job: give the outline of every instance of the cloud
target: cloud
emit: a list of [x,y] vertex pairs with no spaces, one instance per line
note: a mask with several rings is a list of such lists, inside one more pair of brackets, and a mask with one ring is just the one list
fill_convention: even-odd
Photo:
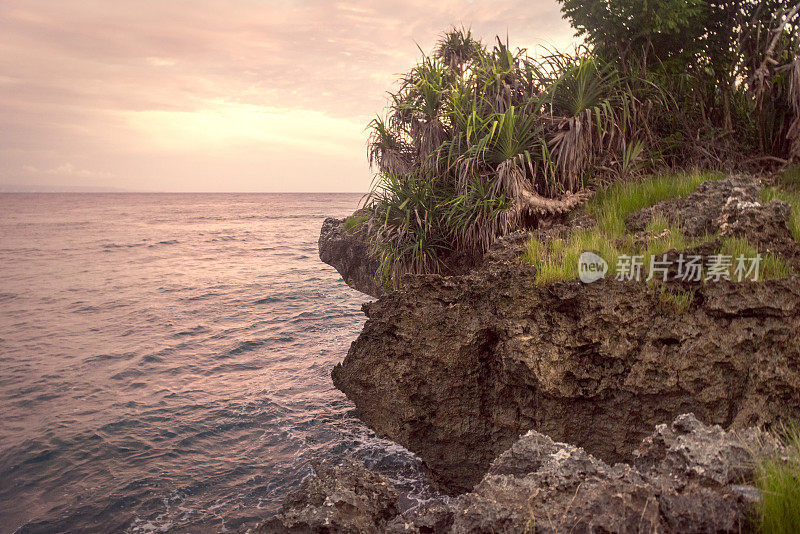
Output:
[[[452,25],[467,25],[487,42],[507,32],[513,44],[528,47],[550,42],[563,47],[570,41],[572,32],[560,16],[556,0],[461,0],[384,2],[303,0],[118,0],[114,2],[95,0],[6,0],[0,4],[0,73],[0,180],[13,180],[23,165],[56,170],[66,161],[81,162],[82,168],[108,169],[93,177],[62,173],[64,180],[79,178],[134,189],[146,179],[140,172],[167,173],[190,166],[198,175],[160,176],[158,182],[168,189],[191,190],[229,168],[264,165],[257,151],[275,152],[268,168],[284,173],[312,171],[310,166],[299,170],[295,157],[337,159],[340,170],[357,176],[302,176],[302,182],[326,191],[339,182],[363,191],[371,180],[364,156],[364,124],[386,104],[386,91],[419,56],[418,47],[430,50],[441,32]],[[263,191],[285,187],[273,176],[263,176]],[[179,165],[180,158],[187,162],[205,161],[205,165]],[[242,179],[241,188],[252,189],[254,182]],[[141,165],[143,157],[163,164]],[[230,190],[239,187],[232,178]],[[241,152],[246,145],[253,155]]]
[[91,178],[99,177],[104,178],[112,177],[114,173],[93,171],[79,168],[70,163],[65,163],[57,167],[45,170],[41,170],[34,166],[30,165],[24,165],[23,170],[32,174],[42,174],[60,176]]

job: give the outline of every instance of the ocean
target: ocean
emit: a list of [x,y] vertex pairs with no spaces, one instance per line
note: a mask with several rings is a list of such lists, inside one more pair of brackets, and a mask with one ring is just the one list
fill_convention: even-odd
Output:
[[360,306],[370,298],[349,288],[334,269],[320,262],[317,253],[318,230],[326,216],[346,216],[357,206],[361,195],[333,194],[0,194],[0,533],[59,532],[232,532],[267,518],[310,471],[309,460],[339,460],[351,455],[388,475],[406,492],[404,503],[409,506],[428,496],[419,460],[399,446],[374,436],[357,418],[353,405],[331,384],[330,369],[343,358],[365,321]]

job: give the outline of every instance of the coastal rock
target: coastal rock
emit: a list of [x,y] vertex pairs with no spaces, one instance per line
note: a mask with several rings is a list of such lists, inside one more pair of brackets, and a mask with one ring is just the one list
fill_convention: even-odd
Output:
[[732,176],[720,181],[708,181],[703,183],[692,193],[685,198],[679,197],[661,202],[651,207],[639,211],[631,215],[626,222],[626,230],[631,233],[642,232],[653,219],[664,219],[679,226],[684,234],[690,237],[698,237],[715,232],[720,228],[719,217],[732,200],[739,204],[755,205],[759,202],[762,186],[761,181],[756,176]]
[[[379,266],[378,262],[370,253],[370,247],[363,234],[357,229],[349,231],[345,228],[345,219],[327,218],[323,223],[318,242],[319,256],[323,262],[332,266],[339,272],[343,279],[349,286],[358,291],[377,298],[382,294],[381,285],[376,275]],[[365,210],[358,210],[353,216],[364,215]]]
[[[698,533],[715,532],[736,533],[753,531],[748,519],[759,491],[747,484],[752,480],[754,457],[779,456],[784,452],[781,444],[770,435],[752,428],[742,432],[727,432],[717,426],[705,426],[691,414],[683,414],[670,425],[661,425],[640,444],[632,464],[609,465],[575,446],[557,442],[540,433],[529,431],[492,462],[490,469],[473,490],[454,499],[439,499],[401,514],[387,505],[386,493],[379,491],[361,492],[368,502],[360,507],[383,511],[361,515],[362,519],[376,518],[374,523],[359,522],[360,532],[417,533],[518,533],[667,532]],[[323,494],[305,501],[299,514],[310,517],[301,524],[313,524],[338,499],[335,486],[328,483],[315,484],[313,476],[305,485],[324,488]],[[345,475],[348,486],[359,486],[352,477],[365,476],[364,487],[368,487],[377,476],[363,469],[354,468]],[[271,524],[291,532],[292,525],[279,514]],[[330,522],[326,532],[344,532],[336,522]],[[387,513],[395,515],[387,520]]]
[[[546,436],[531,430],[493,462],[488,472],[474,490],[454,500],[452,532],[512,532],[575,533],[608,532],[627,533],[650,532],[735,532],[750,531],[748,520],[751,502],[732,488],[732,484],[752,480],[753,456],[781,454],[782,446],[770,436],[754,428],[742,433],[726,432],[717,427],[703,425],[690,413],[678,417],[670,426],[662,425],[642,443],[632,465],[618,464],[613,467],[572,445],[555,442]],[[652,449],[658,443],[658,454]],[[640,460],[640,455],[647,457],[647,461]]]
[[800,408],[800,282],[798,278],[752,283],[722,282],[695,287],[692,306],[683,314],[664,308],[656,291],[645,284],[603,280],[587,286],[575,281],[537,286],[532,268],[519,265],[486,269],[460,277],[419,276],[407,282],[405,289],[363,306],[368,320],[343,362],[333,370],[333,383],[353,400],[363,421],[380,434],[398,442],[422,458],[434,481],[450,492],[469,491],[486,471],[491,461],[530,428],[581,447],[605,461],[625,461],[650,429],[690,410],[709,423],[738,428],[790,419]]
[[279,513],[256,529],[256,533],[275,534],[291,532],[304,533],[383,533],[385,523],[400,514],[398,492],[386,477],[368,470],[360,463],[350,460],[341,467],[319,462],[312,463],[314,475],[306,478],[300,488],[287,497]]
[[[479,267],[462,276],[407,276],[402,288],[362,307],[368,320],[344,361],[331,372],[335,385],[354,401],[362,420],[379,434],[401,444],[421,457],[435,483],[450,493],[469,492],[487,470],[492,460],[530,429],[578,446],[606,462],[628,461],[641,439],[656,425],[669,422],[680,413],[693,412],[704,421],[731,429],[790,420],[800,409],[800,281],[799,277],[757,282],[691,284],[678,290],[691,293],[688,309],[672,309],[657,289],[648,284],[607,279],[587,285],[575,280],[540,286],[535,283],[535,268],[515,261],[527,238],[523,234],[507,236]],[[798,243],[786,239],[786,207],[780,202],[759,205],[760,183],[754,178],[736,177],[702,184],[695,194],[646,209],[627,221],[631,229],[642,227],[660,210],[678,213],[681,225],[700,235],[714,229],[750,237],[760,232],[796,252]],[[569,232],[559,226],[547,232]]]

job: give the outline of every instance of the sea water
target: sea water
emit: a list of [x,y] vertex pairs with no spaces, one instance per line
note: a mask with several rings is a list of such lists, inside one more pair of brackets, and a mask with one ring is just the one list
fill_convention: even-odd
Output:
[[0,194],[0,532],[215,532],[238,529],[268,517],[310,471],[310,459],[337,461],[352,455],[392,477],[414,502],[427,494],[418,459],[398,446],[378,438],[358,420],[353,405],[331,384],[330,369],[343,358],[365,321],[360,306],[370,298],[349,288],[334,269],[321,263],[316,252],[319,229],[325,216],[345,216],[357,206],[361,195],[337,194]]

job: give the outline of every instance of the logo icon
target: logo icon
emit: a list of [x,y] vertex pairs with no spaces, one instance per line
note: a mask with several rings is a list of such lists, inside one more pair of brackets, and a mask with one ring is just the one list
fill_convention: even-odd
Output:
[[579,277],[582,282],[588,284],[604,278],[608,270],[608,264],[603,258],[593,252],[585,251],[580,256],[578,260],[578,267]]

